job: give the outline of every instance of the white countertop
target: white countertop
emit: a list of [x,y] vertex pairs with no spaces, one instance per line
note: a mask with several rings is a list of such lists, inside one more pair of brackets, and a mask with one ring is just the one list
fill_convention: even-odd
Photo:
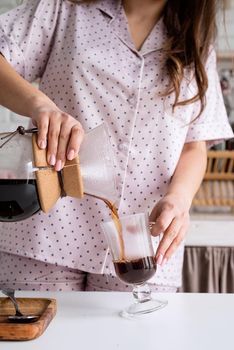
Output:
[[224,246],[222,247],[234,246],[234,213],[232,214],[196,214],[191,216],[191,222],[190,227],[187,234],[185,244],[188,246]]
[[130,293],[110,292],[103,293],[99,292],[66,292],[61,293],[18,292],[16,296],[52,297],[57,299],[58,305],[57,315],[43,335],[35,340],[25,342],[0,342],[0,350],[84,350],[162,350],[228,350],[234,348],[233,327],[234,311],[234,294],[172,294],[156,295],[167,299],[169,303],[167,307],[151,314],[146,315],[137,320],[128,320],[121,318],[118,314],[120,309],[132,302],[132,297]]

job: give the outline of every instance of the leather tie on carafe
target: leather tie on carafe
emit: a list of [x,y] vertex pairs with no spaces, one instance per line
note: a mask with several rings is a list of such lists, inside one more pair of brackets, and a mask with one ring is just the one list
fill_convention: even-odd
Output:
[[19,126],[15,131],[11,132],[7,132],[3,133],[0,134],[5,136],[0,137],[0,140],[7,140],[0,144],[0,148],[3,148],[17,133],[21,135],[23,135],[31,133],[35,133],[39,130],[37,128],[27,129],[26,130],[23,126]]

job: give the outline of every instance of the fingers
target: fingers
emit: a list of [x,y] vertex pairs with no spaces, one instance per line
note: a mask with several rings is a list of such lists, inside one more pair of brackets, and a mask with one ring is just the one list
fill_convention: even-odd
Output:
[[47,157],[47,161],[51,166],[55,166],[56,162],[56,158],[57,154],[59,137],[60,133],[60,125],[57,121],[56,115],[54,115],[54,118],[51,118],[49,127],[48,136],[48,142]]
[[155,223],[152,228],[151,233],[154,236],[156,236],[163,232],[167,231],[166,230],[172,222],[175,216],[174,212],[171,210],[166,209],[168,208],[164,208],[164,209],[161,213],[156,219]]
[[45,112],[44,111],[39,113],[36,119],[36,123],[38,128],[38,136],[37,141],[38,145],[41,149],[45,149],[47,146],[47,161],[51,166],[55,166],[55,171],[60,171],[63,167],[66,161],[66,159],[70,160],[74,159],[77,155],[84,136],[84,132],[81,124],[68,114],[57,110],[53,111]]
[[49,117],[47,113],[41,113],[37,120],[38,134],[37,139],[38,147],[42,148],[40,149],[45,149],[47,145],[47,137],[49,122]]
[[61,126],[58,142],[58,146],[56,158],[56,162],[55,169],[56,171],[60,171],[63,167],[66,161],[66,158],[70,160],[74,159],[77,155],[80,147],[80,145],[83,139],[84,133],[83,129],[81,126],[77,121],[75,125],[73,125],[74,121],[73,120],[69,121],[68,121],[66,117]]
[[61,126],[58,141],[58,146],[57,150],[56,159],[55,169],[56,171],[60,171],[63,167],[65,163],[66,159],[66,152],[70,136],[70,126],[65,123],[64,122]]
[[181,227],[177,235],[169,247],[166,251],[164,255],[164,263],[166,263],[171,257],[177,249],[184,239],[186,235],[188,227],[185,225]]
[[172,222],[172,223],[164,233],[163,237],[159,244],[156,254],[156,260],[159,265],[163,265],[169,260],[183,240],[187,232],[189,225],[189,219],[187,218],[183,220],[183,221],[175,219]]
[[80,147],[84,137],[84,131],[81,125],[80,124],[78,125],[73,126],[72,131],[69,142],[67,150],[67,159],[70,160],[74,159],[78,154]]

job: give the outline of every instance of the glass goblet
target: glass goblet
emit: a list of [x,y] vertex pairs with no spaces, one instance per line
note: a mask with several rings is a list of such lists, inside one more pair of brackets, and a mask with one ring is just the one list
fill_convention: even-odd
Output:
[[133,285],[133,294],[135,302],[126,309],[121,312],[121,316],[128,317],[132,317],[152,312],[167,306],[167,301],[152,299],[150,287],[146,282],[155,274],[157,269],[151,237],[148,215],[144,213],[137,214],[121,217],[119,219],[121,225],[117,225],[113,220],[101,223],[101,226],[107,241],[112,255],[112,259],[117,276],[125,283]]

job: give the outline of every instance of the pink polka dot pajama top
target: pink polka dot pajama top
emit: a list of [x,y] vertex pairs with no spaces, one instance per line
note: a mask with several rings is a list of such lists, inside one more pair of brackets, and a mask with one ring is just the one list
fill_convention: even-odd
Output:
[[[120,215],[151,211],[156,203],[164,196],[181,154],[184,143],[201,140],[214,141],[234,136],[227,119],[216,69],[216,56],[212,48],[206,64],[209,83],[206,108],[197,120],[192,122],[199,112],[200,106],[198,102],[171,110],[174,96],[164,97],[160,94],[168,87],[169,78],[163,67],[165,61],[162,48],[166,38],[166,33],[162,19],[157,23],[139,51],[136,50],[128,30],[128,24],[121,1],[100,1],[90,4],[74,4],[65,0],[27,0],[20,6],[7,13],[0,16],[0,51],[20,75],[31,82],[40,77],[40,89],[63,110],[79,120],[86,132],[104,122],[108,127],[111,143],[116,157],[119,198],[118,206]],[[0,251],[97,274],[102,273],[108,274],[113,273],[111,258],[107,251],[107,244],[100,227],[100,222],[110,217],[105,204],[86,195],[82,201],[68,197],[59,200],[54,208],[47,215],[41,212],[22,222],[10,223],[0,223]],[[179,287],[181,283],[181,271],[183,256],[183,243],[171,259],[161,268],[153,278],[158,285]],[[181,88],[181,99],[186,99],[196,94],[196,85],[187,70]]]

